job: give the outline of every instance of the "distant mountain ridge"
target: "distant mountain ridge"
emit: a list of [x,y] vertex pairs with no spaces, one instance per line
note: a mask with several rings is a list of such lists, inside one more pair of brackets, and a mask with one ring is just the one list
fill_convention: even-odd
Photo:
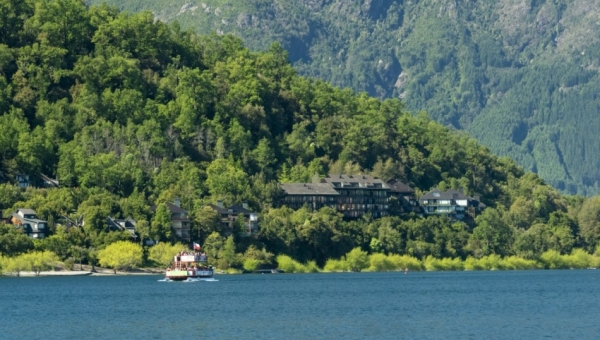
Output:
[[303,75],[321,78],[338,86],[349,87],[379,97],[401,97],[410,110],[426,110],[436,121],[467,131],[498,154],[511,157],[527,169],[535,171],[550,184],[567,193],[588,195],[600,193],[600,141],[596,136],[600,123],[600,75],[600,0],[486,0],[467,1],[444,0],[422,1],[382,0],[309,0],[300,1],[232,0],[92,0],[94,4],[104,2],[129,11],[151,10],[159,21],[177,21],[184,27],[190,27],[202,33],[213,31],[241,36],[250,48],[265,49],[273,41],[278,41],[288,50],[294,67]]

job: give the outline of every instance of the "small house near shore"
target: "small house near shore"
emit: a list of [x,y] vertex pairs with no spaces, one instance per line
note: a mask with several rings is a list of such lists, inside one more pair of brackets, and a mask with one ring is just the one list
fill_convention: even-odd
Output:
[[470,197],[465,195],[461,190],[452,189],[445,191],[441,191],[436,188],[419,198],[419,203],[422,208],[424,215],[443,215],[447,216],[452,220],[463,220],[470,214],[473,218],[486,208],[485,204],[481,202],[479,196]]
[[[172,224],[172,228],[176,237],[187,242],[191,242],[191,233],[190,220],[189,215],[187,210],[181,208],[181,202],[179,198],[175,198],[173,203],[165,202],[167,207],[170,212]],[[157,206],[152,206],[151,210],[156,213]]]
[[135,231],[137,221],[129,217],[125,219],[119,219],[113,218],[109,216],[107,219],[107,224],[110,231],[124,231],[128,232],[133,240],[137,240],[137,235]]
[[223,201],[219,200],[216,205],[210,204],[208,206],[217,212],[221,220],[221,226],[224,233],[226,235],[233,233],[236,223],[243,223],[243,229],[242,236],[251,236],[259,232],[258,219],[258,214],[250,210],[247,203],[243,201],[242,206],[235,204],[225,208]]
[[42,239],[46,237],[48,232],[48,222],[37,218],[37,214],[34,210],[26,208],[19,208],[12,215],[9,222],[17,227],[22,228],[23,232],[30,237],[36,239]]

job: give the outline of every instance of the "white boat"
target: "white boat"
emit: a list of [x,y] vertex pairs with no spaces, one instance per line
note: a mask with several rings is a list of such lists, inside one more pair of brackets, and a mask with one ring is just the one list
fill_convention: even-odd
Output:
[[207,257],[204,253],[190,252],[183,252],[173,257],[174,259],[172,266],[168,267],[166,271],[166,279],[174,281],[186,281],[193,280],[202,281],[213,280],[214,272],[214,267],[207,265]]

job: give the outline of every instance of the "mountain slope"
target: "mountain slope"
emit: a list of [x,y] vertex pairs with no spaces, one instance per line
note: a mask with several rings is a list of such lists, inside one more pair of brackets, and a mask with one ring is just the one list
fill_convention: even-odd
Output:
[[568,193],[591,194],[600,192],[600,143],[595,137],[595,130],[600,126],[598,89],[600,84],[600,38],[598,24],[600,0],[481,0],[466,2],[451,0],[422,1],[380,0],[309,0],[301,1],[175,0],[171,1],[109,0],[109,4],[131,11],[151,10],[158,19],[165,21],[177,20],[182,26],[204,33],[212,30],[239,35],[252,49],[265,49],[273,41],[278,41],[288,50],[294,67],[303,75],[314,76],[379,97],[400,97],[411,110],[425,110],[437,121],[469,132],[498,154],[512,157],[527,169],[535,171],[552,185]]
[[[468,135],[444,127],[423,114],[412,115],[397,99],[381,100],[298,75],[288,61],[288,53],[275,42],[264,52],[250,52],[239,38],[229,35],[196,35],[156,20],[149,12],[128,14],[107,6],[87,7],[79,0],[0,0],[0,119],[0,210],[5,216],[22,207],[33,208],[47,223],[51,236],[35,244],[35,249],[54,251],[63,260],[83,254],[80,249],[102,249],[120,239],[130,239],[131,233],[107,230],[106,216],[136,218],[139,240],[179,241],[165,204],[178,197],[182,208],[190,212],[193,240],[199,241],[221,268],[236,266],[235,248],[250,259],[268,258],[267,251],[322,265],[329,258],[339,258],[356,247],[375,252],[412,255],[423,259],[518,255],[530,259],[571,253],[575,246],[598,252],[600,240],[600,198],[564,197],[533,173],[526,173],[508,158],[499,158]],[[438,215],[422,218],[415,214],[346,220],[331,206],[312,212],[308,205],[295,211],[281,204],[280,182],[310,182],[314,175],[337,174],[371,174],[386,180],[394,178],[407,183],[420,194],[436,186],[442,190],[461,187],[468,195],[480,194],[487,208],[463,224]],[[245,203],[261,215],[258,237],[246,237],[242,219],[224,226],[220,217],[209,206],[219,199],[227,205]],[[34,249],[34,244],[12,227],[0,228],[0,253],[13,255]],[[41,186],[39,173],[58,177],[61,188],[20,188],[16,182],[22,173]],[[64,228],[56,225],[61,215],[86,219],[81,228]],[[541,129],[536,135],[553,139],[555,131]],[[399,213],[395,200],[390,200],[390,212]],[[570,257],[582,263],[579,249]],[[548,153],[544,148],[533,152]]]

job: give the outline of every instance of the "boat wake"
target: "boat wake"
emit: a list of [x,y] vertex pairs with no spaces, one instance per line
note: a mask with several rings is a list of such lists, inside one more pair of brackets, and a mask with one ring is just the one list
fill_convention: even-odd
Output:
[[202,282],[200,281],[209,282],[217,282],[220,281],[213,278],[189,278],[185,280],[179,281],[172,280],[167,278],[158,280],[156,281],[160,282]]
[[182,281],[185,282],[198,282],[202,281],[207,282],[217,282],[219,281],[213,278],[187,278],[189,279]]

